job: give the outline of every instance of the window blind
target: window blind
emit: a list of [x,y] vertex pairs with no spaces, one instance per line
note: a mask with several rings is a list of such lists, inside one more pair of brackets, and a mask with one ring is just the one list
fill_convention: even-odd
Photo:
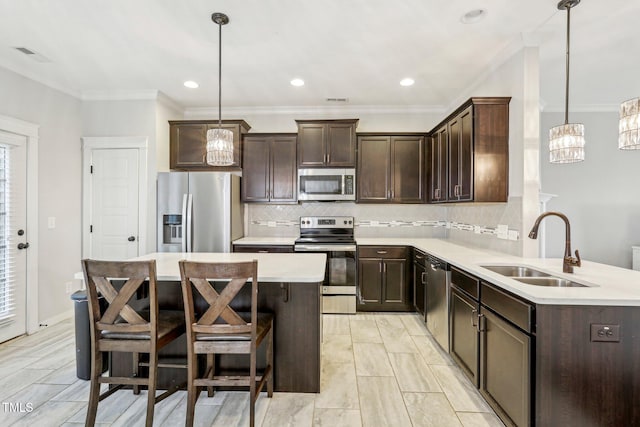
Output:
[[10,164],[10,150],[8,146],[4,145],[0,145],[0,323],[5,323],[11,321],[15,314],[15,277],[13,269],[15,255],[15,251],[10,244],[11,204],[11,186],[9,170]]

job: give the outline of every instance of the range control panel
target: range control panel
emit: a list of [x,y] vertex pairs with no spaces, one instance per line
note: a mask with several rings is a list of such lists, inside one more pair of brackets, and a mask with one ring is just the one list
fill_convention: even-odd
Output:
[[330,228],[334,229],[337,228],[354,229],[354,218],[349,216],[333,216],[331,217],[325,216],[321,217],[300,217],[300,229],[317,228]]

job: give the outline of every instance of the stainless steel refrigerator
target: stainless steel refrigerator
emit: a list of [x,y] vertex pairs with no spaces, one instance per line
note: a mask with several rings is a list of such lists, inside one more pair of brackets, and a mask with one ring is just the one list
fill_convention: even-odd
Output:
[[157,252],[231,252],[231,241],[243,236],[243,206],[240,201],[240,178],[233,174],[221,172],[164,172],[158,174],[157,189]]

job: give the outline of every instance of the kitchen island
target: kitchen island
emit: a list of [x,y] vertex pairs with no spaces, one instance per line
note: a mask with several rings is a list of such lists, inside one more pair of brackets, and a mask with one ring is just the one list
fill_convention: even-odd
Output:
[[[207,253],[151,253],[131,260],[156,260],[158,287],[158,297],[160,309],[183,310],[178,261],[185,260],[200,262],[227,262],[258,261],[258,309],[274,313],[274,387],[277,392],[320,392],[320,346],[322,334],[321,303],[321,285],[324,278],[326,254]],[[160,362],[180,363],[186,361],[186,340],[184,335],[160,351]],[[159,389],[186,385],[186,369],[167,368],[158,370]],[[234,371],[248,365],[248,356],[222,355],[217,358],[216,372],[221,373]],[[112,356],[111,365],[112,375],[129,375],[131,371],[131,355],[117,353]],[[239,310],[244,310],[250,301],[250,286],[246,286],[232,305]],[[264,366],[264,349],[262,345],[258,353],[259,370]],[[148,303],[147,295],[139,295],[139,299],[133,304],[143,306]],[[196,300],[196,310],[203,308],[204,300]]]

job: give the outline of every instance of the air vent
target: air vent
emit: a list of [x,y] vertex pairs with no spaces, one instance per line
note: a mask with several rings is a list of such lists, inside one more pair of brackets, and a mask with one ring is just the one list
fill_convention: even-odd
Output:
[[31,59],[37,62],[46,63],[50,62],[52,61],[41,54],[34,51],[25,47],[15,47],[16,50],[26,55]]
[[326,98],[326,102],[347,103],[349,101],[348,98]]

